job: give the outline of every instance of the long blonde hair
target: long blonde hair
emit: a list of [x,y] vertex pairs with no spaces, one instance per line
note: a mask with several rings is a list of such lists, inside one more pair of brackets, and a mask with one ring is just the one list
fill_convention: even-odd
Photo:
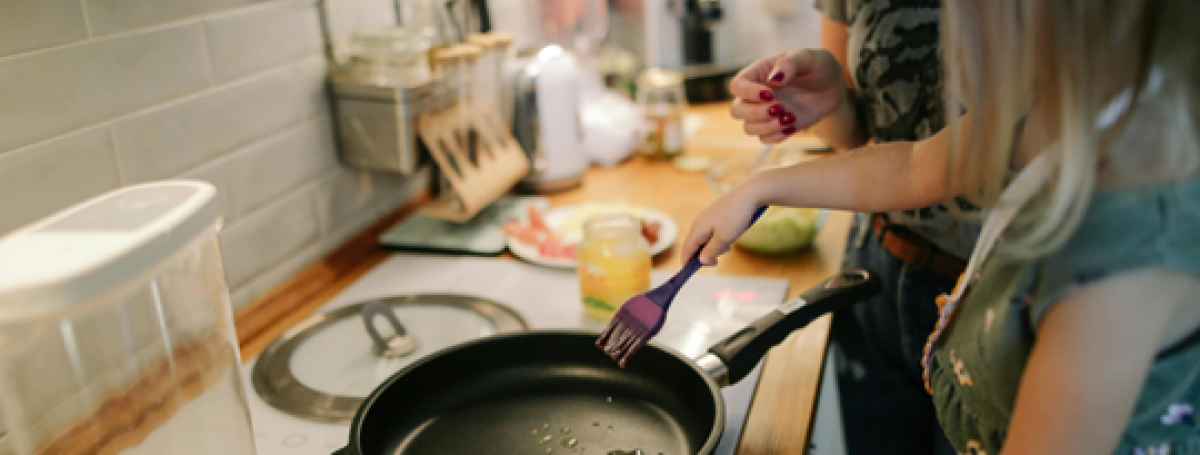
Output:
[[[976,206],[991,207],[1022,158],[1014,155],[1022,147],[1021,132],[1036,127],[1051,139],[1040,151],[1058,165],[1047,189],[1024,208],[997,252],[1021,258],[1035,258],[1057,249],[1074,233],[1095,189],[1098,175],[1116,152],[1126,153],[1129,147],[1153,151],[1154,157],[1176,166],[1195,166],[1200,156],[1200,24],[1200,0],[945,0],[942,44],[947,68],[947,107],[955,117],[965,108],[970,113],[960,139],[950,155],[948,183]],[[1027,117],[1034,110],[1042,115]]]

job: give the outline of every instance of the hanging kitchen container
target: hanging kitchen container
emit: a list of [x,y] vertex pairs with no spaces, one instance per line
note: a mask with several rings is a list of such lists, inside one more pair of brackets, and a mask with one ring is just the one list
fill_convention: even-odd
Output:
[[217,238],[221,214],[215,189],[207,183],[190,181],[165,181],[126,187],[78,204],[0,239],[0,419],[8,433],[0,437],[0,454],[37,455],[65,454],[209,454],[238,455],[255,453],[247,403],[239,370],[240,360]]

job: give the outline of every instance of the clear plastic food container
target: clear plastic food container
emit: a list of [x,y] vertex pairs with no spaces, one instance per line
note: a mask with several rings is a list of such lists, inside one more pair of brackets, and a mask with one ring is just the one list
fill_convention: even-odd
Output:
[[0,454],[219,454],[232,455],[255,453],[245,391],[239,371],[240,359],[216,233],[221,223],[215,188],[205,182],[169,181],[126,187],[81,203],[0,239],[0,418],[6,434],[0,437]]
[[416,32],[402,27],[386,27],[358,30],[352,34],[352,50],[349,66],[350,72],[358,82],[401,88],[418,86],[430,80],[431,72],[429,61],[430,41]]

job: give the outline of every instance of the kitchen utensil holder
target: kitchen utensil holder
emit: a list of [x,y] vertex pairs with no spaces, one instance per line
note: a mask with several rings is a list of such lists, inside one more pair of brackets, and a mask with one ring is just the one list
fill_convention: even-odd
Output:
[[461,44],[443,50],[436,55],[441,78],[459,84],[457,102],[448,108],[423,114],[419,121],[419,134],[449,186],[436,200],[422,208],[422,212],[431,216],[458,222],[468,221],[485,207],[510,189],[529,172],[530,165],[528,157],[513,136],[506,124],[490,103],[477,100],[472,96],[469,75],[473,72],[481,51],[477,45]]
[[[490,203],[513,187],[529,170],[529,160],[496,112],[491,109],[476,105],[456,105],[435,113],[427,113],[419,119],[419,132],[431,155],[450,185],[449,191],[422,209],[424,214],[459,222],[466,222]],[[475,131],[479,140],[477,151],[473,155],[458,138]],[[460,109],[467,109],[471,115],[461,116]]]

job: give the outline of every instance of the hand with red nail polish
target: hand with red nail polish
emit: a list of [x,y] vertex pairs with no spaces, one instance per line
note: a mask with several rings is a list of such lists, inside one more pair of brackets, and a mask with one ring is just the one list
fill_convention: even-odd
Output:
[[820,49],[794,51],[757,61],[743,69],[730,81],[729,89],[735,99],[731,108],[731,116],[744,122],[743,129],[748,134],[758,136],[765,142],[776,142],[780,140],[781,127],[792,129],[792,133],[810,127],[837,109],[847,94],[841,65],[828,51]]

